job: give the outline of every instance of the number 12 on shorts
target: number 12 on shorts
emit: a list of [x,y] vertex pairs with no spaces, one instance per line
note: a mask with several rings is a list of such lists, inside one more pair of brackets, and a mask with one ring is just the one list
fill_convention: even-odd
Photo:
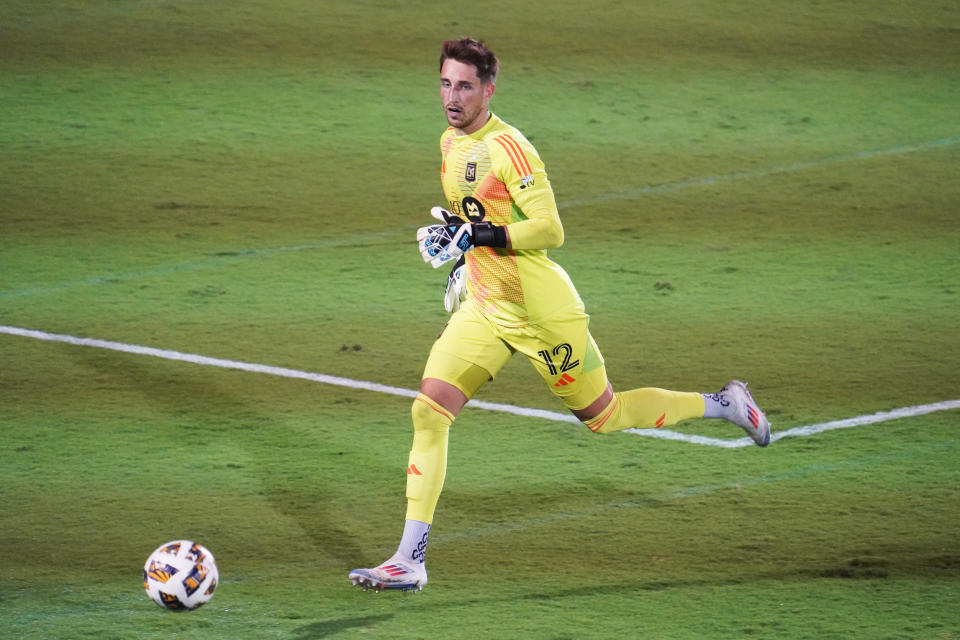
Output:
[[[579,360],[571,361],[573,350],[569,343],[563,343],[554,347],[552,351],[546,350],[541,350],[538,353],[543,359],[549,370],[552,375],[568,371],[575,368],[580,364]],[[551,356],[559,356],[563,354],[562,362],[558,368]]]

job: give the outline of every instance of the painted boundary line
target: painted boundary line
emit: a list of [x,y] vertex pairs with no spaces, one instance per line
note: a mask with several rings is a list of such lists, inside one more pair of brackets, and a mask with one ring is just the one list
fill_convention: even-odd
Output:
[[[904,418],[913,417],[946,410],[960,409],[960,399],[923,405],[919,405],[818,424],[796,427],[780,432],[774,431],[771,436],[771,442],[787,437],[802,437],[837,429],[862,426]],[[754,446],[752,439],[746,437],[734,440],[726,440],[666,431],[635,429],[629,429],[628,432],[664,439],[681,440],[692,443],[729,449]]]
[[[0,325],[0,333],[42,340],[103,349],[201,365],[312,381],[330,385],[413,398],[419,393],[415,390],[317,373],[312,373],[293,369],[205,356],[104,340],[71,336],[9,326]],[[835,429],[854,427],[960,408],[960,399],[931,404],[908,407],[841,420],[794,428],[773,434],[771,440],[777,440],[787,437],[807,436]],[[656,429],[627,429],[625,433],[729,449],[753,446],[753,441],[748,437],[732,440],[720,439]],[[490,402],[471,400],[466,406],[484,410],[569,423],[581,424],[573,415],[544,410]]]

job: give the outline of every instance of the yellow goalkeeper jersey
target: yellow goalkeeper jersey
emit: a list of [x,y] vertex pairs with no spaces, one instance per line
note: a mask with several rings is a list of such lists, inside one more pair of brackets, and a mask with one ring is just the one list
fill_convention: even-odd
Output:
[[560,246],[563,241],[563,230],[552,190],[543,163],[533,146],[518,130],[492,114],[485,126],[473,134],[458,136],[452,126],[441,135],[441,181],[450,212],[474,222],[487,221],[499,226],[507,225],[512,248],[477,247],[466,253],[467,291],[479,310],[490,319],[502,325],[519,326],[535,323],[560,311],[575,309],[583,310],[583,303],[565,271],[547,257],[546,249]]

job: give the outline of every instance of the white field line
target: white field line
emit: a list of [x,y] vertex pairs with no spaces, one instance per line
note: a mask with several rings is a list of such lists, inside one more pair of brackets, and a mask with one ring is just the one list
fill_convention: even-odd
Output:
[[[919,405],[829,422],[792,428],[785,431],[774,431],[771,437],[771,442],[787,437],[809,436],[831,430],[861,426],[954,409],[960,409],[960,399],[923,405]],[[753,446],[753,440],[747,437],[734,440],[725,440],[650,429],[629,429],[628,432],[666,439],[682,440],[699,444],[724,448],[739,448]]]
[[[0,333],[42,340],[103,349],[222,368],[312,381],[330,385],[365,390],[411,398],[416,397],[418,391],[383,384],[260,364],[211,357],[110,341],[66,335],[0,325]],[[841,420],[793,428],[772,434],[771,441],[788,437],[808,436],[830,430],[860,426],[947,410],[960,409],[960,399],[904,408]],[[627,429],[625,433],[729,449],[753,446],[753,441],[747,437],[731,440],[720,439],[656,429]],[[483,401],[471,400],[466,406],[479,409],[568,423],[580,424],[574,416],[551,411]]]

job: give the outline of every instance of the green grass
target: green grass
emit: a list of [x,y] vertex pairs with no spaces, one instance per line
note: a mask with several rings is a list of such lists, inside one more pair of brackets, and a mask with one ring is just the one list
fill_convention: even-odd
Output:
[[[615,385],[712,390],[732,376],[745,377],[779,429],[960,397],[960,228],[959,11],[949,3],[673,2],[528,3],[111,1],[6,2],[0,12],[0,323],[416,388],[429,345],[446,319],[440,302],[444,275],[422,265],[410,239],[439,197],[437,139],[444,126],[436,95],[436,62],[440,40],[471,33],[487,39],[504,63],[493,108],[530,137],[547,163],[568,238],[553,255],[577,283]],[[409,399],[0,334],[0,636],[15,638],[514,638],[960,638],[960,505],[956,410],[776,442],[768,449],[723,450],[624,434],[599,438],[574,425],[466,409],[451,431],[450,466],[429,549],[430,583],[421,596],[374,595],[350,588],[345,573],[390,555],[402,528],[404,467],[410,442]],[[149,602],[140,585],[140,569],[150,549],[180,536],[197,538],[216,553],[223,583],[210,605],[190,614],[168,614]],[[515,358],[479,398],[561,411],[527,363]],[[675,430],[735,439],[738,429],[695,420]]]

